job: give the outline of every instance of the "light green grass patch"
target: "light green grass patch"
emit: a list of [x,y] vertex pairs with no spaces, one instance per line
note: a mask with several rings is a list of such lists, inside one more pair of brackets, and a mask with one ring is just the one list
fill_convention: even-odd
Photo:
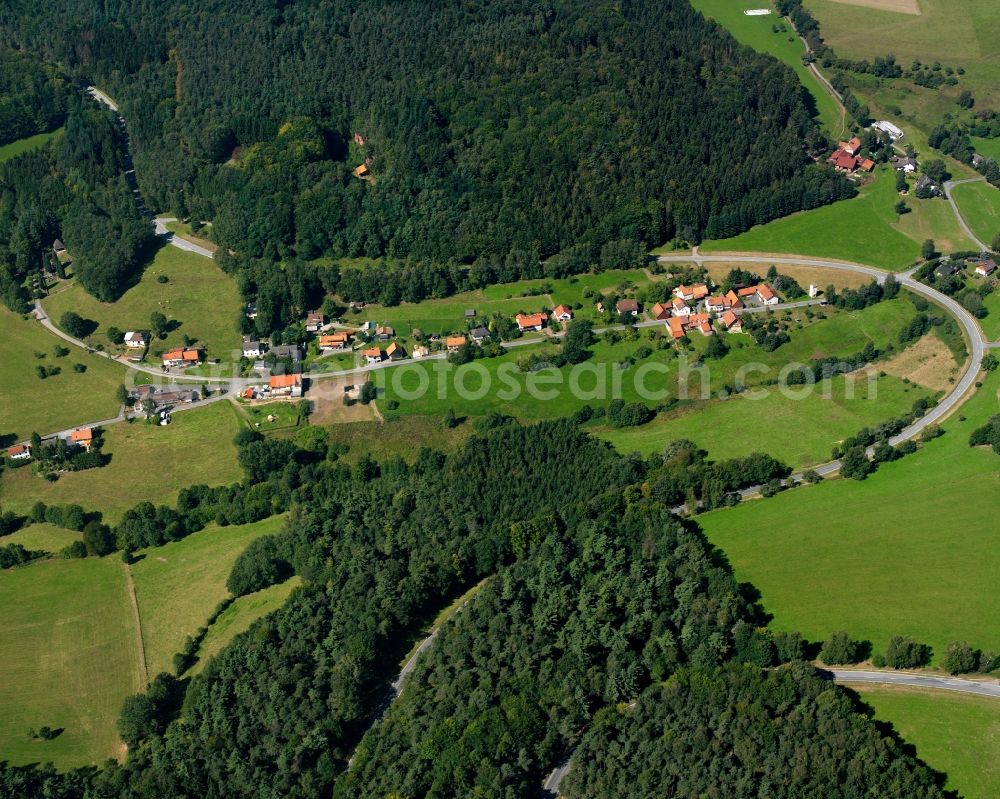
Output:
[[37,134],[33,136],[28,137],[0,146],[0,163],[7,161],[30,150],[39,148],[63,132],[63,127],[51,132]]
[[985,181],[958,185],[952,189],[952,197],[959,206],[963,216],[975,235],[988,246],[1000,231],[1000,191]]
[[[0,640],[0,661],[3,665],[3,677],[0,681],[0,755],[13,764],[51,761],[61,770],[98,762],[123,755],[115,724],[124,698],[140,690],[137,636],[127,596],[123,566],[116,558],[75,560],[51,559],[0,573],[0,611],[5,622]],[[65,730],[52,741],[30,740],[27,731],[44,725]]]
[[192,675],[199,673],[212,657],[216,655],[238,635],[249,629],[254,622],[283,606],[296,588],[302,585],[302,580],[296,576],[284,582],[238,598],[218,616],[209,629],[198,651],[198,659],[191,670]]
[[787,253],[846,260],[891,269],[903,269],[919,258],[922,241],[929,238],[942,245],[950,244],[953,249],[975,248],[964,236],[954,215],[947,213],[947,205],[942,199],[918,200],[912,195],[906,199],[912,213],[899,217],[893,208],[900,197],[895,190],[894,173],[889,166],[878,167],[873,181],[863,186],[858,197],[772,221],[732,238],[705,242],[700,249],[703,253],[730,252]]
[[[113,325],[123,331],[149,328],[151,313],[162,312],[169,321],[179,321],[180,326],[168,334],[164,340],[153,340],[148,361],[157,365],[156,355],[184,344],[184,335],[196,339],[207,348],[207,358],[230,359],[240,346],[241,336],[236,324],[243,305],[234,281],[211,260],[199,255],[165,245],[158,250],[152,262],[145,268],[141,280],[114,303],[103,303],[88,294],[76,283],[44,300],[45,308],[56,323],[65,311],[73,311],[100,324],[93,338],[95,342],[111,347],[105,332]],[[165,284],[156,282],[160,274],[169,278]]]
[[30,466],[4,472],[0,481],[0,499],[5,507],[25,514],[37,500],[50,504],[78,503],[89,511],[101,511],[108,522],[115,523],[124,511],[141,501],[173,505],[180,488],[198,484],[221,485],[237,481],[243,475],[236,461],[236,448],[232,441],[240,423],[231,404],[224,400],[208,406],[174,414],[172,424],[164,427],[139,421],[108,426],[104,431],[105,444],[102,451],[111,455],[111,462],[104,467],[62,474],[55,483],[34,474]]
[[973,144],[977,153],[987,158],[991,158],[995,160],[1000,160],[1000,138],[987,139],[978,137],[972,137]]
[[234,561],[252,540],[263,535],[279,531],[284,521],[284,516],[277,516],[253,524],[224,527],[210,526],[183,539],[160,547],[141,551],[142,559],[132,566],[132,570],[139,610],[148,672],[151,678],[162,671],[173,671],[172,656],[182,649],[186,636],[194,636],[218,604],[229,595],[225,585]]
[[[120,384],[127,383],[127,373],[125,367],[67,344],[46,330],[36,321],[19,317],[5,308],[0,308],[0,339],[4,344],[3,378],[0,382],[0,435],[14,435],[18,440],[27,439],[33,431],[45,435],[86,422],[94,422],[113,417],[119,412],[114,390]],[[36,375],[38,365],[60,367],[60,373],[42,380]],[[65,357],[56,357],[53,350],[58,344],[70,350]],[[73,368],[74,363],[85,364],[86,372],[77,374]],[[43,358],[35,358],[36,352],[45,354]]]
[[32,551],[41,551],[56,554],[74,542],[81,540],[81,534],[71,530],[67,530],[48,523],[35,523],[25,527],[11,535],[0,538],[0,546],[12,544],[19,544]]
[[989,450],[969,448],[968,435],[999,409],[1000,374],[995,373],[963,408],[943,425],[946,434],[898,462],[885,465],[865,481],[835,480],[701,516],[699,521],[710,541],[724,551],[740,580],[756,585],[777,629],[798,630],[812,640],[822,640],[833,631],[846,628],[855,638],[872,640],[876,652],[883,651],[891,635],[908,634],[932,646],[937,659],[949,642],[962,638],[983,649],[996,648],[1000,635],[1000,605],[994,585],[1000,565],[996,519],[1000,517],[1000,458]]
[[933,768],[948,775],[946,787],[959,793],[966,799],[994,799],[1000,795],[1000,701],[986,697],[885,686],[852,685],[866,703],[875,709],[875,719],[890,723],[902,738],[916,746],[917,756]]
[[838,377],[831,381],[829,393],[818,387],[801,399],[786,398],[776,391],[759,400],[737,397],[700,404],[661,416],[645,426],[619,429],[600,427],[592,432],[609,441],[623,453],[637,451],[645,455],[662,451],[667,443],[679,439],[688,439],[707,451],[711,459],[720,460],[744,456],[752,452],[764,452],[795,468],[805,468],[829,460],[833,445],[862,428],[908,412],[916,399],[931,394],[893,376],[879,377],[872,385],[863,376],[858,379]]
[[[842,137],[846,131],[844,117],[839,104],[830,94],[826,88],[802,62],[805,46],[788,23],[778,16],[776,11],[768,16],[747,16],[742,12],[749,6],[729,0],[691,0],[694,8],[723,26],[740,42],[760,52],[772,55],[792,68],[815,103],[819,119],[831,136]],[[776,24],[785,30],[778,32],[772,31]],[[759,7],[766,7],[771,4],[764,2]]]

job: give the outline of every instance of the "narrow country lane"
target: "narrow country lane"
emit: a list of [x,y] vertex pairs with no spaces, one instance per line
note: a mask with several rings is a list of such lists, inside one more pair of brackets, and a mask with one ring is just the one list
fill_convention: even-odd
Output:
[[953,181],[949,181],[945,182],[943,187],[945,195],[960,225],[968,237],[977,245],[980,250],[984,252],[990,250],[989,246],[977,238],[967,223],[961,212],[959,207],[952,194],[952,189],[957,186],[970,183],[985,181],[985,177],[979,177]]

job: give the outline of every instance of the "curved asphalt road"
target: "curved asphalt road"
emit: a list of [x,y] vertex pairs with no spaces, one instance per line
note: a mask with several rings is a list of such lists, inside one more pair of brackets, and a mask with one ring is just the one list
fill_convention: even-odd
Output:
[[952,195],[951,190],[956,186],[968,183],[984,181],[986,177],[979,177],[953,181],[947,181],[943,185],[945,196],[950,204],[957,219],[967,236],[979,247],[980,251],[986,251],[990,249],[988,246],[977,238],[967,223]]

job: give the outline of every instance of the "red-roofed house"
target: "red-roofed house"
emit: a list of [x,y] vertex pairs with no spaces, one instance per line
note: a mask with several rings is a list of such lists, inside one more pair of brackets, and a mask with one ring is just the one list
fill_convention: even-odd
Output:
[[670,331],[672,338],[679,339],[685,335],[684,320],[680,317],[672,317],[667,320],[667,325]]
[[756,295],[761,303],[767,306],[775,305],[779,303],[779,298],[767,284],[759,284],[756,288]]
[[728,307],[726,299],[724,296],[710,296],[706,301],[706,307],[709,312],[714,313],[722,313]]
[[461,335],[455,336],[448,336],[445,341],[447,350],[451,352],[457,351],[461,347],[466,344],[467,338]]
[[687,317],[692,313],[692,309],[682,300],[679,298],[675,298],[672,302],[672,315],[679,317]]
[[638,301],[634,299],[622,299],[617,302],[616,307],[616,311],[619,315],[624,314],[629,314],[633,316],[638,316],[640,308]]
[[272,396],[282,396],[301,397],[303,392],[302,387],[302,376],[298,374],[289,374],[287,375],[271,375],[269,382],[270,392]]
[[744,304],[737,293],[731,289],[725,296],[726,302],[728,303],[728,307],[735,309],[743,309]]
[[69,437],[69,441],[70,445],[79,446],[89,453],[93,440],[93,430],[90,428],[79,428],[72,431]]
[[671,307],[663,303],[655,303],[651,310],[653,318],[659,321],[663,321],[670,317],[671,313]]
[[339,331],[334,333],[319,336],[319,347],[321,351],[342,351],[348,347],[352,337],[350,333],[345,331]]
[[855,136],[848,142],[840,142],[840,148],[843,149],[849,156],[857,156],[861,149],[862,143],[860,139]]
[[693,294],[693,299],[696,301],[700,300],[708,296],[710,292],[708,286],[704,284],[698,284],[691,287],[691,290]]
[[573,317],[573,311],[566,305],[560,303],[553,311],[552,318],[561,322],[571,321]]
[[866,158],[860,161],[859,167],[862,171],[867,172],[872,172],[875,167],[875,162],[871,159]]
[[732,333],[738,333],[742,332],[742,323],[740,319],[732,310],[727,310],[720,318],[720,322],[726,331]]
[[372,364],[381,362],[383,359],[383,353],[380,347],[371,347],[373,348],[366,349],[362,352],[362,356],[365,357],[367,363]]
[[738,291],[738,298],[744,298],[751,297],[755,295],[757,290],[757,286],[749,286],[751,287],[740,288]]
[[26,460],[31,458],[31,449],[29,444],[16,444],[16,445],[9,447],[7,451],[8,458],[12,460]]
[[201,359],[201,351],[197,349],[187,348],[179,348],[164,353],[162,356],[162,362],[165,367],[176,367],[196,365]]
[[534,331],[541,331],[545,324],[547,317],[545,313],[523,314],[518,313],[515,318],[521,332]]
[[837,168],[845,171],[852,172],[857,168],[858,160],[855,156],[851,155],[842,149],[838,149],[826,160]]

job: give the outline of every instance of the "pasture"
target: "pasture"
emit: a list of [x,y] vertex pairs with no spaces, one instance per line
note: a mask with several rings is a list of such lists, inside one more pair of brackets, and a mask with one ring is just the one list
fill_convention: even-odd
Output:
[[229,595],[225,585],[233,563],[250,542],[261,535],[278,532],[284,520],[284,516],[276,516],[253,524],[222,527],[212,525],[181,540],[157,548],[140,551],[141,559],[132,566],[132,570],[142,629],[147,669],[151,678],[162,671],[173,671],[172,656],[182,649],[186,636],[193,636],[206,622],[218,603]]
[[[207,348],[207,358],[220,358],[226,362],[240,346],[241,336],[236,324],[243,305],[234,281],[210,259],[164,244],[146,267],[139,282],[130,288],[115,303],[104,303],[89,295],[78,284],[72,283],[45,300],[45,309],[56,323],[66,311],[74,311],[100,325],[91,338],[94,342],[110,348],[106,332],[112,325],[123,331],[149,328],[151,313],[161,312],[174,327],[163,340],[153,340],[148,360],[155,364],[157,355],[172,348],[184,345],[184,335],[194,339]],[[159,283],[160,276],[166,277],[166,282]]]
[[0,538],[0,545],[19,544],[30,550],[57,553],[75,541],[81,540],[81,534],[75,531],[65,529],[46,523],[36,523],[25,527],[13,534]]
[[242,473],[237,463],[233,438],[241,424],[230,402],[223,400],[212,405],[174,414],[171,425],[163,427],[139,421],[111,425],[104,429],[104,452],[111,455],[111,463],[99,468],[61,474],[55,483],[34,474],[30,466],[5,471],[0,479],[0,500],[5,508],[25,514],[37,500],[52,504],[78,503],[89,511],[101,511],[108,522],[115,523],[124,511],[141,501],[173,504],[180,488],[202,483],[213,485],[227,484],[240,479]]
[[1000,515],[1000,494],[997,490],[1000,458],[991,451],[967,446],[970,433],[999,409],[1000,374],[993,373],[982,388],[942,425],[945,435],[922,446],[919,452],[882,467],[865,481],[833,480],[701,516],[699,521],[709,540],[724,552],[739,579],[756,585],[776,629],[800,631],[811,640],[821,641],[834,630],[847,629],[855,639],[872,641],[876,652],[883,651],[891,635],[908,634],[933,647],[936,658],[952,640],[964,639],[986,650],[1000,646],[1000,602],[994,589],[1000,562],[996,520]]
[[[815,75],[801,61],[806,47],[789,25],[775,14],[764,16],[747,16],[742,12],[748,6],[726,0],[692,0],[692,5],[705,16],[714,20],[724,27],[740,42],[760,52],[770,54],[790,67],[797,73],[800,81],[814,101],[820,122],[834,138],[846,135],[845,119],[839,104]],[[777,24],[781,28],[777,33],[772,29]]]
[[1000,190],[985,181],[956,185],[952,190],[952,197],[959,206],[963,216],[975,235],[988,246],[1000,232]]
[[894,176],[890,166],[877,168],[874,180],[863,186],[857,197],[773,221],[729,239],[706,241],[699,247],[702,253],[737,252],[784,253],[846,260],[894,270],[902,269],[918,260],[922,242],[930,237],[942,251],[974,249],[975,245],[964,236],[954,215],[944,200],[917,200],[912,194],[906,199],[911,212],[902,216],[896,214],[894,207],[899,197],[895,189]]
[[[61,770],[96,763],[124,754],[115,726],[124,697],[141,690],[137,631],[127,597],[124,567],[115,557],[101,559],[47,560],[0,573],[0,604],[4,619],[4,633],[0,638],[0,660],[3,664],[3,678],[0,682],[0,756],[14,764],[51,761]],[[63,731],[49,741],[29,738],[28,729],[43,726]]]
[[[20,440],[29,438],[33,431],[45,435],[89,421],[98,421],[113,417],[119,412],[115,395],[117,386],[128,382],[126,368],[105,358],[88,354],[82,349],[68,345],[46,330],[36,321],[16,315],[0,306],[0,339],[4,344],[3,379],[0,383],[0,438]],[[40,379],[37,373],[38,366],[59,368],[59,374]],[[66,355],[56,356],[56,345],[70,350]],[[87,369],[81,374],[74,369],[74,364],[83,364]]]
[[1000,794],[1000,701],[986,697],[900,687],[868,685],[851,685],[852,689],[860,694],[863,701],[874,709],[876,719],[890,724],[901,737],[916,747],[917,756],[933,768],[947,774],[947,788],[958,792],[966,799],[993,799]]

